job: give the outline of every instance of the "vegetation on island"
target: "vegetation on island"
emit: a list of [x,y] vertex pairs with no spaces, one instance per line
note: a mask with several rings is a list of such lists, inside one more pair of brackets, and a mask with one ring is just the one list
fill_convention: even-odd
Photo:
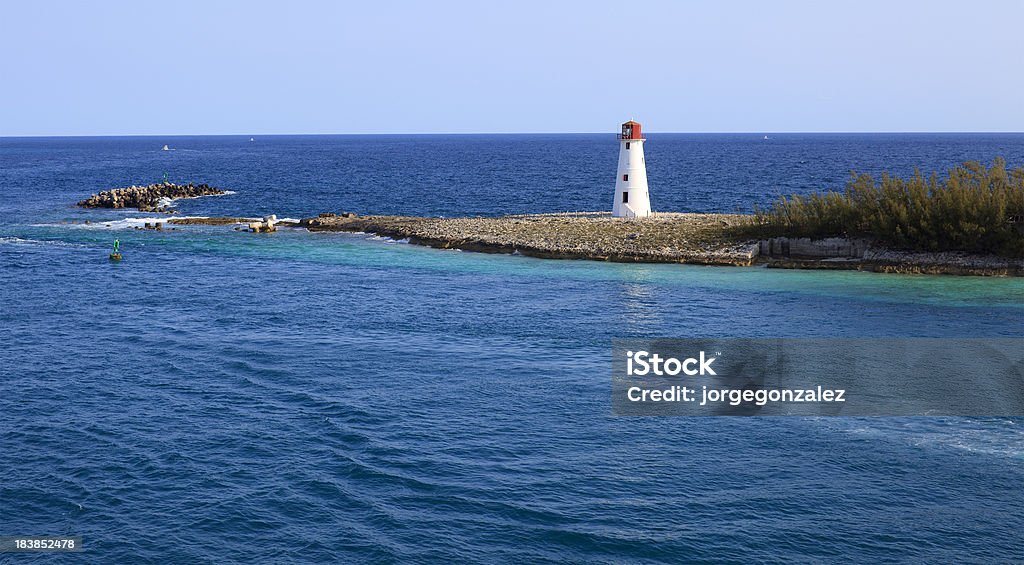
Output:
[[934,173],[926,179],[918,170],[909,180],[885,174],[877,181],[872,176],[853,172],[844,192],[814,193],[808,196],[794,195],[780,198],[769,208],[756,210],[752,229],[759,237],[866,237],[888,247],[921,251],[957,251],[1018,257],[1024,256],[1024,167],[1007,171],[1005,161],[998,157],[989,168],[977,162],[968,162],[951,170],[944,179]]

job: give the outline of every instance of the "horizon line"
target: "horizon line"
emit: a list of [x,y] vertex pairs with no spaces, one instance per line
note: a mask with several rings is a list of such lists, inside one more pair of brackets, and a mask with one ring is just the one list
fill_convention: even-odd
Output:
[[[605,131],[522,132],[503,131],[495,132],[361,132],[339,133],[201,133],[114,133],[92,134],[0,134],[0,139],[39,138],[101,138],[124,137],[258,137],[319,136],[417,136],[530,135],[616,135],[617,130]],[[744,135],[836,134],[959,134],[963,135],[978,134],[1022,134],[1024,131],[1003,130],[975,131],[939,130],[891,131],[871,130],[823,130],[801,131],[797,130],[775,131],[740,131],[736,130],[724,131],[648,131],[644,134],[672,134],[705,135],[727,134]]]

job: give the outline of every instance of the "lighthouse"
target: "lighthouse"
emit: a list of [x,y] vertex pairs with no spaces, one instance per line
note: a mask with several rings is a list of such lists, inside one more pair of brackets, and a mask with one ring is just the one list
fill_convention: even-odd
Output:
[[643,146],[644,139],[641,132],[641,124],[631,120],[623,124],[619,137],[620,147],[612,213],[613,217],[624,217],[628,218],[647,217],[651,215],[651,210]]

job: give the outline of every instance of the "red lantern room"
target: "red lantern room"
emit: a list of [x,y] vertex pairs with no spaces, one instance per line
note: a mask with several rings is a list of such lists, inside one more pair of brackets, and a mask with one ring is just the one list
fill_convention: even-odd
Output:
[[643,139],[641,132],[641,124],[631,120],[622,124],[622,131],[620,139],[637,140]]

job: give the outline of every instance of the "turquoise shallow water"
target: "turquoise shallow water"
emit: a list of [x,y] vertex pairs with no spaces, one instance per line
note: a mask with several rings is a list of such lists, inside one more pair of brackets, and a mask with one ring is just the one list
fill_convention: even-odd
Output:
[[[27,149],[6,140],[0,169],[0,534],[73,533],[84,537],[90,562],[998,561],[1019,557],[1024,540],[1024,424],[1016,419],[966,418],[616,418],[610,415],[610,341],[618,336],[873,336],[986,337],[1023,335],[1024,283],[1020,280],[760,269],[608,264],[432,250],[356,234],[311,234],[297,229],[261,236],[199,226],[162,233],[62,224],[60,221],[144,217],[122,211],[79,211],[66,204],[95,190],[97,177],[116,177],[153,157],[145,141],[32,141]],[[239,151],[212,139],[202,153],[211,175],[233,178],[237,195],[181,202],[183,212],[196,215],[222,213],[233,204],[248,214],[266,190],[267,199],[312,200],[319,209],[353,208],[336,196],[341,181],[319,160],[320,168],[301,168],[309,152],[282,139],[261,159],[262,185],[286,184],[301,169],[331,186],[295,188],[289,196],[270,196],[271,189],[247,189],[243,175],[235,177]],[[407,152],[437,162],[449,139],[401,141]],[[888,141],[914,154],[938,154],[959,140]],[[512,171],[532,140],[499,139]],[[120,265],[107,262],[106,254],[117,236],[126,258]],[[443,205],[433,190],[423,190],[423,213]],[[868,137],[859,156],[869,155],[883,142]],[[317,151],[344,153],[325,139]],[[573,150],[586,154],[589,138]]]

